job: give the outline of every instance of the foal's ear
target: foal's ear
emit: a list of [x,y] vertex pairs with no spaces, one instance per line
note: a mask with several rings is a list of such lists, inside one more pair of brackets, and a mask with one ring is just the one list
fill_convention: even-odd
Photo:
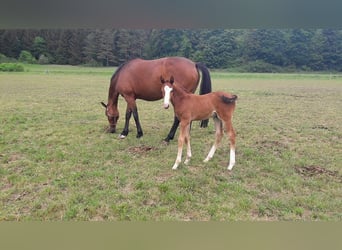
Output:
[[170,78],[170,83],[173,84],[174,82],[174,77],[172,75]]
[[102,106],[106,108],[107,108],[107,105],[105,103],[101,102]]
[[165,82],[164,78],[162,77],[164,76],[160,76],[160,80],[163,85]]

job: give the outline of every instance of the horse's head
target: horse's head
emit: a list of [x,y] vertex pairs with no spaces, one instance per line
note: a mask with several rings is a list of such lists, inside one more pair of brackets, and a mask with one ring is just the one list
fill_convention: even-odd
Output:
[[107,116],[109,124],[109,128],[108,128],[107,132],[111,133],[115,133],[116,129],[117,122],[119,118],[119,112],[117,108],[112,105],[104,104],[106,103],[101,102],[102,106],[105,107],[105,115]]
[[170,103],[171,93],[173,89],[174,77],[172,76],[171,75],[170,80],[165,80],[161,75],[160,79],[162,84],[162,88],[161,88],[163,96],[163,101],[164,99],[163,105],[165,109],[168,109]]

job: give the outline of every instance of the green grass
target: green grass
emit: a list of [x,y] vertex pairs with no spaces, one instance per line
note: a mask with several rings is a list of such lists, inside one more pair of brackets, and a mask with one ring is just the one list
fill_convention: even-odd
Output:
[[[194,123],[191,136],[193,158],[188,166],[181,164],[176,172],[171,170],[177,151],[176,140],[167,145],[161,143],[172,125],[173,109],[163,110],[161,102],[146,102],[139,100],[138,104],[144,135],[141,139],[135,139],[136,131],[132,118],[129,136],[123,140],[118,140],[118,134],[104,133],[107,123],[100,101],[106,101],[109,81],[114,69],[59,66],[28,65],[23,73],[0,73],[0,220],[38,221],[129,220],[177,221],[182,220],[248,221],[291,220],[310,221],[315,220],[340,221],[342,216],[341,167],[342,138],[341,95],[342,87],[340,75],[262,74],[243,74],[219,72],[212,72],[213,89],[229,91],[239,96],[233,123],[237,133],[237,162],[232,172],[226,170],[229,157],[228,139],[224,139],[212,160],[206,164],[202,162],[209,150],[214,139],[213,122],[207,129],[200,129],[198,123]],[[118,126],[119,133],[123,128],[125,103],[121,97],[119,103],[121,115]]]

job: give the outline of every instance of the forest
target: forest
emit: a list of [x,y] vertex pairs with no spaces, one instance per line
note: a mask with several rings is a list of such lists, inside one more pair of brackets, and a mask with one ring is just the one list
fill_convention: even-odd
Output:
[[336,29],[141,29],[53,29],[22,29],[0,30],[0,63],[11,62],[97,66],[117,66],[128,60],[136,58],[152,59],[169,56],[183,56],[198,62],[202,62],[212,69],[222,69],[230,71],[249,72],[278,72],[317,71],[342,72],[342,29]]

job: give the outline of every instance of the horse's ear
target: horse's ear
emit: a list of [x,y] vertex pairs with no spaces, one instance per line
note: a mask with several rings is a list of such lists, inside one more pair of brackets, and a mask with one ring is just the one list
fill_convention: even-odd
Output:
[[172,75],[170,78],[170,83],[173,84],[174,82],[174,77]]
[[107,105],[105,103],[101,102],[102,106],[106,108],[107,108]]
[[164,76],[160,76],[161,83],[164,84],[165,82],[164,78],[162,77]]

